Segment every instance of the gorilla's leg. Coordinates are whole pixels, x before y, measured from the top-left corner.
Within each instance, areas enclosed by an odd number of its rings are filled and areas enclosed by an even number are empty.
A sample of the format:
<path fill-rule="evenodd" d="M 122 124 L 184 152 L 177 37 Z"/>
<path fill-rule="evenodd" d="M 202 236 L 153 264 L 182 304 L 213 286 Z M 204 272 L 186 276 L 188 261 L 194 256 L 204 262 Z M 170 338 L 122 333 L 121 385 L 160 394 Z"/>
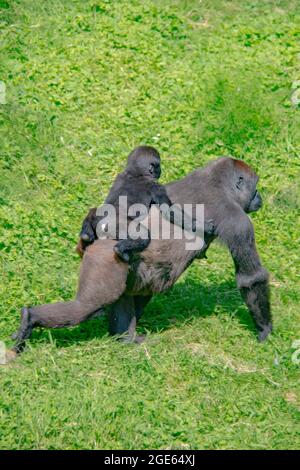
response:
<path fill-rule="evenodd" d="M 126 333 L 131 329 L 131 335 L 132 333 L 132 325 L 135 329 L 136 320 L 135 313 L 134 299 L 131 295 L 123 294 L 110 308 L 109 317 L 109 333 L 112 335 L 118 335 Z"/>
<path fill-rule="evenodd" d="M 115 258 L 113 251 L 114 242 L 106 239 L 105 243 L 96 242 L 87 249 L 84 256 L 81 267 L 79 285 L 76 300 L 67 302 L 60 302 L 22 309 L 22 315 L 20 328 L 14 336 L 17 342 L 15 348 L 16 351 L 20 352 L 24 346 L 24 341 L 30 337 L 33 328 L 38 326 L 49 328 L 61 328 L 76 325 L 98 314 L 102 307 L 109 305 L 117 301 L 126 289 L 126 283 L 128 266 Z"/>
<path fill-rule="evenodd" d="M 136 322 L 138 322 L 141 317 L 143 313 L 144 309 L 151 299 L 153 295 L 150 295 L 146 296 L 134 296 L 135 308 Z M 140 343 L 141 343 L 146 339 L 146 335 L 144 334 L 145 335 L 140 335 L 136 336 L 136 338 L 135 342 Z"/>
<path fill-rule="evenodd" d="M 135 296 L 134 298 L 135 308 L 135 312 L 137 323 L 141 317 L 143 313 L 144 309 L 151 299 L 152 297 L 152 295 L 147 295 L 149 296 Z"/>
<path fill-rule="evenodd" d="M 59 328 L 73 326 L 79 324 L 96 315 L 98 316 L 100 312 L 99 305 L 95 304 L 82 303 L 78 300 L 67 302 L 60 302 L 51 304 L 47 304 L 35 307 L 24 307 L 21 311 L 21 324 L 19 330 L 11 337 L 17 341 L 14 348 L 18 353 L 24 348 L 25 342 L 31 335 L 33 328 L 37 327 L 54 328 Z"/>
<path fill-rule="evenodd" d="M 144 308 L 151 298 L 151 296 L 138 296 L 134 297 L 126 294 L 124 294 L 118 301 L 111 306 L 109 316 L 109 333 L 113 335 L 127 334 L 122 339 L 123 341 L 141 343 L 145 339 L 145 335 L 137 335 L 135 330 L 137 321 L 140 317 Z"/>
<path fill-rule="evenodd" d="M 121 339 L 122 341 L 127 343 L 131 343 L 135 342 L 136 338 L 135 328 L 136 326 L 136 318 L 135 313 L 134 298 L 130 295 L 125 294 L 110 307 L 109 316 L 109 326 L 108 328 L 111 335 L 124 335 Z"/>

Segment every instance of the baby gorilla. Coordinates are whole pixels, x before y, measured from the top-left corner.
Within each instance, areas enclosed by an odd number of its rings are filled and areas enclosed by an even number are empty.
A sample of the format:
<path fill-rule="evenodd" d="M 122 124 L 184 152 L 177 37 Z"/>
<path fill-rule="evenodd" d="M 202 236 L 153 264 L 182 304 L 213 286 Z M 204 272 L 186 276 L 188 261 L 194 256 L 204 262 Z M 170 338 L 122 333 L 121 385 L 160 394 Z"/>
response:
<path fill-rule="evenodd" d="M 131 216 L 126 209 L 122 208 L 119 197 L 123 196 L 127 196 L 127 206 L 129 207 L 135 204 L 142 204 L 148 211 L 153 204 L 157 205 L 166 218 L 172 223 L 180 226 L 184 229 L 191 231 L 196 231 L 196 220 L 191 218 L 180 209 L 174 205 L 170 211 L 169 209 L 172 205 L 164 187 L 157 182 L 161 173 L 160 160 L 160 156 L 157 150 L 149 146 L 139 146 L 132 151 L 128 157 L 126 169 L 122 173 L 117 176 L 107 197 L 105 203 L 113 206 L 116 211 L 116 229 L 114 235 L 112 236 L 109 229 L 104 221 L 103 215 L 97 215 L 96 209 L 91 209 L 83 223 L 80 235 L 80 244 L 77 251 L 82 254 L 81 248 L 83 250 L 97 238 L 97 233 L 120 241 L 114 247 L 115 254 L 125 262 L 129 262 L 131 253 L 143 251 L 149 244 L 151 240 L 150 233 L 143 225 L 139 224 L 140 233 L 138 238 L 133 238 L 129 236 L 125 239 L 120 237 L 121 225 L 126 226 L 126 233 L 129 224 L 141 214 L 135 214 Z M 205 227 L 205 234 L 210 235 L 214 228 L 208 224 Z"/>

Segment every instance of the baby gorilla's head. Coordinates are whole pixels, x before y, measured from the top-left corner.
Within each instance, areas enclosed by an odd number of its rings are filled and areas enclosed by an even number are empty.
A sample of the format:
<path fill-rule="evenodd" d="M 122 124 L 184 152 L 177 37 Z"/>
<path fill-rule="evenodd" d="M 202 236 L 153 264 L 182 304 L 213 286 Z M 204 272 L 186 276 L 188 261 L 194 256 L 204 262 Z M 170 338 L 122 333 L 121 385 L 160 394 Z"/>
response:
<path fill-rule="evenodd" d="M 127 164 L 127 171 L 134 176 L 144 176 L 155 180 L 159 178 L 161 173 L 160 162 L 160 156 L 158 151 L 154 148 L 150 146 L 138 146 L 129 154 Z"/>

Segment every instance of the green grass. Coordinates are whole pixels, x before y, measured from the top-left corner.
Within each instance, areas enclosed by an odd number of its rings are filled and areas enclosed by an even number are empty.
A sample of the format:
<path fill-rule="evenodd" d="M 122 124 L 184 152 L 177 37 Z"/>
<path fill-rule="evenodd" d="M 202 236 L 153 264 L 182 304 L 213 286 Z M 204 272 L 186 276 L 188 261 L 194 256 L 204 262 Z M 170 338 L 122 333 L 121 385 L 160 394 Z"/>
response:
<path fill-rule="evenodd" d="M 72 298 L 76 289 L 79 261 L 74 249 L 81 222 L 89 206 L 102 201 L 112 181 L 123 166 L 129 149 L 141 143 L 156 145 L 163 155 L 163 182 L 174 180 L 220 155 L 230 154 L 251 164 L 259 173 L 264 209 L 253 215 L 259 252 L 270 273 L 275 334 L 264 344 L 258 344 L 250 317 L 235 286 L 232 261 L 225 248 L 215 244 L 208 253 L 208 261 L 195 262 L 169 292 L 154 296 L 138 329 L 149 333 L 147 342 L 142 346 L 122 345 L 108 337 L 106 320 L 94 320 L 70 330 L 35 332 L 25 353 L 15 362 L 0 368 L 0 448 L 5 449 L 114 449 L 168 448 L 173 449 L 261 449 L 300 448 L 300 404 L 299 365 L 292 362 L 292 341 L 299 339 L 299 234 L 300 108 L 291 106 L 292 83 L 300 78 L 300 9 L 298 0 L 170 1 L 46 0 L 0 0 L 0 78 L 6 85 L 6 104 L 0 104 L 0 182 L 1 338 L 10 345 L 9 335 L 18 325 L 20 306 Z"/>

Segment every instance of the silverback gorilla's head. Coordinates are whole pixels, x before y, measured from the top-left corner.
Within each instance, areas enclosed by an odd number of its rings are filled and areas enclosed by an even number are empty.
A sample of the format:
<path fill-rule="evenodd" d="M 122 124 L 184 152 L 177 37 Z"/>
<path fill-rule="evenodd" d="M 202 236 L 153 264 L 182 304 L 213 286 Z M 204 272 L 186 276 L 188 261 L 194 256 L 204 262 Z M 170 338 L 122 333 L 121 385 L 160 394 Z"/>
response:
<path fill-rule="evenodd" d="M 239 160 L 232 159 L 234 165 L 235 173 L 235 187 L 236 197 L 237 201 L 247 214 L 258 210 L 262 207 L 262 199 L 259 193 L 256 188 L 259 179 L 255 172 L 245 163 Z"/>
<path fill-rule="evenodd" d="M 262 199 L 256 188 L 259 178 L 249 165 L 239 160 L 229 157 L 222 157 L 214 162 L 214 169 L 212 179 L 216 191 L 220 194 L 220 192 L 225 190 L 231 201 L 232 199 L 247 213 L 258 211 L 262 206 Z"/>
<path fill-rule="evenodd" d="M 155 180 L 159 179 L 161 173 L 160 160 L 160 155 L 158 151 L 154 148 L 150 146 L 138 146 L 129 154 L 127 162 L 127 166 L 126 170 L 134 176 L 143 176 Z"/>

